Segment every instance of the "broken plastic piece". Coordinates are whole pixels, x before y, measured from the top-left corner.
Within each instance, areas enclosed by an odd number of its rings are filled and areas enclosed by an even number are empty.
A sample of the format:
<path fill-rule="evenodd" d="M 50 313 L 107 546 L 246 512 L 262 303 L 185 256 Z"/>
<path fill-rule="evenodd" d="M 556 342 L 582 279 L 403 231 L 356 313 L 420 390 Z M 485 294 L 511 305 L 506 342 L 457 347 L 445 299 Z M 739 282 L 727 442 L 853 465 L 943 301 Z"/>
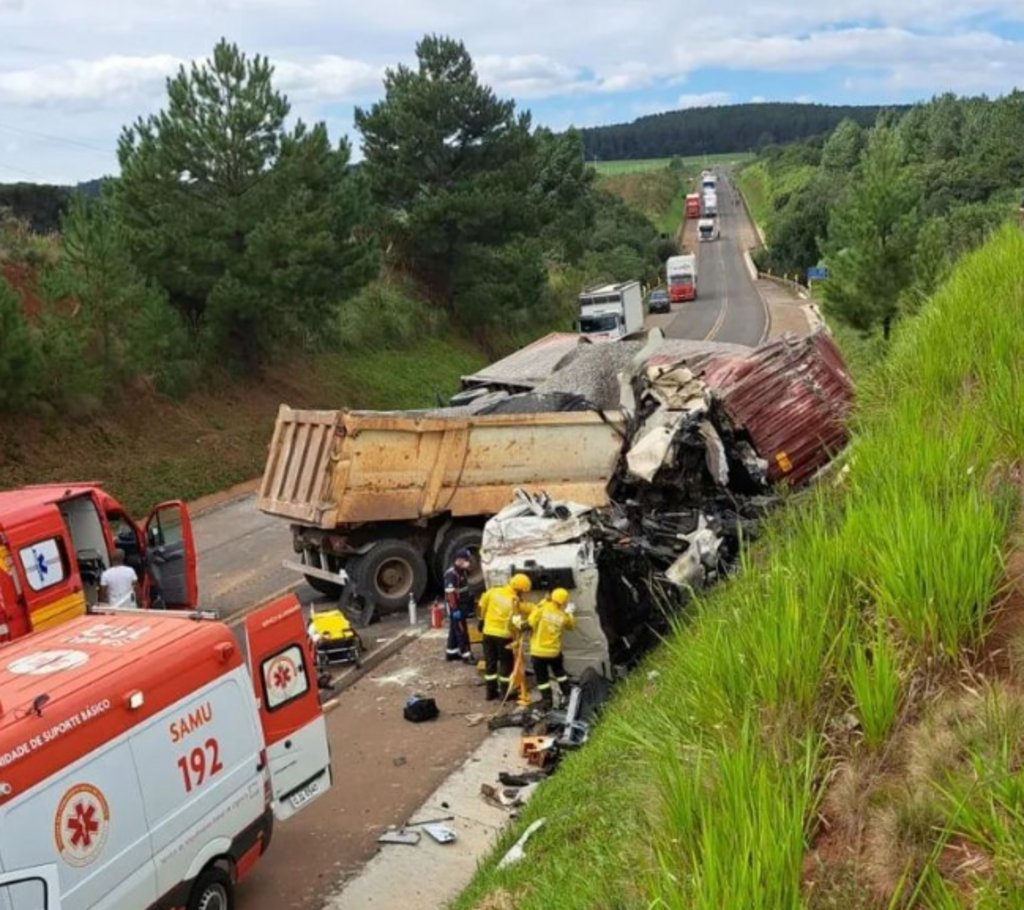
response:
<path fill-rule="evenodd" d="M 448 844 L 456 841 L 456 834 L 452 829 L 444 825 L 438 824 L 424 824 L 423 828 L 435 841 L 441 844 Z"/>
<path fill-rule="evenodd" d="M 497 864 L 497 868 L 505 868 L 521 861 L 525 856 L 525 845 L 535 832 L 545 824 L 547 818 L 542 818 L 533 822 Z"/>

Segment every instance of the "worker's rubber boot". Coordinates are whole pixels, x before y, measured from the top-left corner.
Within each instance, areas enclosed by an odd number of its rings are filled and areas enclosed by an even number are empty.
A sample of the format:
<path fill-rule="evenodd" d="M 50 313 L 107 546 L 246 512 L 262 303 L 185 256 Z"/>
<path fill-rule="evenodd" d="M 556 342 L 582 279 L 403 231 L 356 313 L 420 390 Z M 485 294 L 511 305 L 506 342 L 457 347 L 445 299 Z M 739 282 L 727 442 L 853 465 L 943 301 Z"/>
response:
<path fill-rule="evenodd" d="M 496 681 L 487 681 L 486 686 L 486 701 L 496 701 L 499 697 L 498 686 Z"/>
<path fill-rule="evenodd" d="M 541 707 L 546 712 L 550 712 L 554 707 L 554 703 L 552 691 L 550 689 L 542 691 L 541 695 Z"/>

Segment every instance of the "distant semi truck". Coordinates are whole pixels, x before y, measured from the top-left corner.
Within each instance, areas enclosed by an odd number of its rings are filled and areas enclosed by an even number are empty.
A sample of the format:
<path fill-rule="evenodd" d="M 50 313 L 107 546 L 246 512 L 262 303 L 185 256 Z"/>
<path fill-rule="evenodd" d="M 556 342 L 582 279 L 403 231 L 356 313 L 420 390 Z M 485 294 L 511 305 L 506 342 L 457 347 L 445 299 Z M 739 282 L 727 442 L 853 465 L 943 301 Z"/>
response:
<path fill-rule="evenodd" d="M 706 218 L 716 218 L 718 213 L 717 194 L 713 191 L 709 191 L 704 193 L 703 206 L 703 216 Z"/>
<path fill-rule="evenodd" d="M 699 219 L 701 215 L 701 198 L 700 194 L 694 193 L 686 196 L 686 205 L 685 218 L 694 220 Z"/>
<path fill-rule="evenodd" d="M 717 240 L 719 236 L 719 230 L 717 220 L 710 218 L 702 218 L 698 223 L 698 236 L 700 241 L 704 242 Z"/>
<path fill-rule="evenodd" d="M 717 179 L 714 173 L 709 171 L 705 171 L 702 176 L 702 189 L 706 191 L 710 190 L 715 192 L 717 188 Z"/>
<path fill-rule="evenodd" d="M 600 285 L 585 289 L 578 297 L 578 322 L 580 334 L 594 341 L 612 341 L 642 330 L 644 326 L 644 315 L 643 296 L 639 280 L 624 283 Z"/>
<path fill-rule="evenodd" d="M 675 303 L 693 300 L 697 297 L 697 269 L 696 256 L 692 254 L 669 257 L 666 263 L 666 275 L 670 301 Z"/>

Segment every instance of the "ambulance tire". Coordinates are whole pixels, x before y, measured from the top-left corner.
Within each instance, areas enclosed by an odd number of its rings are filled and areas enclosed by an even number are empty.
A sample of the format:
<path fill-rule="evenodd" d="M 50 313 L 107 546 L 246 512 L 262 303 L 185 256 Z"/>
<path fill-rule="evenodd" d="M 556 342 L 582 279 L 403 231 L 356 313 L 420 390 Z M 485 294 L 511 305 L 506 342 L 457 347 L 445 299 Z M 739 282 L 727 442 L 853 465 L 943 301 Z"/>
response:
<path fill-rule="evenodd" d="M 374 544 L 372 548 L 352 563 L 349 570 L 354 581 L 357 594 L 369 601 L 373 602 L 381 613 L 391 613 L 406 609 L 411 593 L 418 604 L 423 597 L 428 583 L 428 569 L 423 553 L 413 545 L 400 539 L 385 539 Z"/>
<path fill-rule="evenodd" d="M 227 872 L 216 866 L 210 866 L 201 873 L 192 890 L 189 901 L 187 910 L 234 910 L 235 904 L 234 886 L 230 876 Z"/>

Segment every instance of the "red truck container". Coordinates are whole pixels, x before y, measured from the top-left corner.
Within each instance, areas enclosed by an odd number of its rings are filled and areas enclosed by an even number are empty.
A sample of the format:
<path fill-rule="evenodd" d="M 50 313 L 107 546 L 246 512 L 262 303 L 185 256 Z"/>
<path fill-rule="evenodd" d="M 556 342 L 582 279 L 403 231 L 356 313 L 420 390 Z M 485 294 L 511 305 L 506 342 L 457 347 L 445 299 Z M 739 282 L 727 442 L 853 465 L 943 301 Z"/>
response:
<path fill-rule="evenodd" d="M 699 219 L 701 216 L 701 198 L 699 194 L 689 194 L 686 198 L 686 204 L 685 217 L 688 219 Z"/>

